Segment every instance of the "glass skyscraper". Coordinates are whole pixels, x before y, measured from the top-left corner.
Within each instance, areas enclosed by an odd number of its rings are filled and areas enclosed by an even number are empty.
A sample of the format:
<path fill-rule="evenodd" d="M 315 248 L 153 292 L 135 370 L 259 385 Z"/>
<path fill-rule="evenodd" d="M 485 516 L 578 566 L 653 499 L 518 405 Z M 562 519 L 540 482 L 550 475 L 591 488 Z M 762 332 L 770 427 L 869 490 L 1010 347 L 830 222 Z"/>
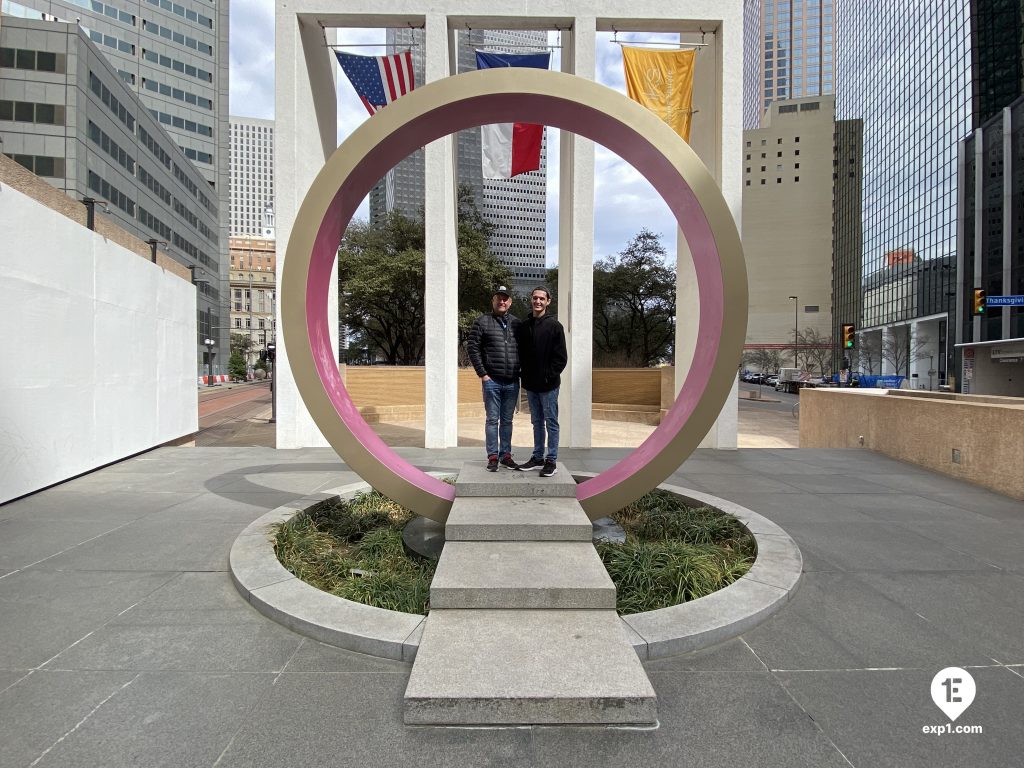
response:
<path fill-rule="evenodd" d="M 858 323 L 860 368 L 907 375 L 927 371 L 931 381 L 940 383 L 952 369 L 952 337 L 957 216 L 957 142 L 970 131 L 972 123 L 970 30 L 970 9 L 967 0 L 925 4 L 912 0 L 882 4 L 838 3 L 835 28 L 839 39 L 836 62 L 836 120 L 858 121 L 862 135 L 860 197 L 837 195 L 834 251 L 848 255 L 859 223 L 860 275 L 852 268 L 835 273 L 834 303 L 854 307 L 853 294 L 861 292 L 861 317 L 836 316 L 836 323 Z M 837 151 L 835 174 L 845 180 L 847 158 Z"/>
<path fill-rule="evenodd" d="M 792 99 L 833 93 L 834 35 L 833 0 L 746 0 L 744 11 L 744 128 L 760 128 L 763 113 L 773 101 Z"/>

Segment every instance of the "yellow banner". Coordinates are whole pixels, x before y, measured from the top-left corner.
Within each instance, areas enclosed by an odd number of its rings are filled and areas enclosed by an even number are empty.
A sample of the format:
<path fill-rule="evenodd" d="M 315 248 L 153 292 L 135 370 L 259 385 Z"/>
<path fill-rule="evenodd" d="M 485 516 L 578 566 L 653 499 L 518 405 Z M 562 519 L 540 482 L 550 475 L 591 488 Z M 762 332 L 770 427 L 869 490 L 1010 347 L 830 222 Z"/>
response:
<path fill-rule="evenodd" d="M 685 140 L 689 142 L 692 111 L 693 78 L 696 50 L 654 50 L 624 46 L 622 48 L 628 96 L 655 113 Z"/>

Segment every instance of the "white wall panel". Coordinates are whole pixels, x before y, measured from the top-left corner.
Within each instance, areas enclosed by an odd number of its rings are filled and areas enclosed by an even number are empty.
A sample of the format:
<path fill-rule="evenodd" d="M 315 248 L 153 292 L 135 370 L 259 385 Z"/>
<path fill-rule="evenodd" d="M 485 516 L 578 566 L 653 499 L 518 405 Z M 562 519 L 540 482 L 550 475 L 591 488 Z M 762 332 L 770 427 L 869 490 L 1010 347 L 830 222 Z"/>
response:
<path fill-rule="evenodd" d="M 0 253 L 0 295 L 5 311 L 4 355 L 0 355 L 0 503 L 198 430 L 197 395 L 194 370 L 194 346 L 197 332 L 195 288 L 189 283 L 45 207 L 4 184 L 0 188 L 0 230 L 5 238 Z"/>

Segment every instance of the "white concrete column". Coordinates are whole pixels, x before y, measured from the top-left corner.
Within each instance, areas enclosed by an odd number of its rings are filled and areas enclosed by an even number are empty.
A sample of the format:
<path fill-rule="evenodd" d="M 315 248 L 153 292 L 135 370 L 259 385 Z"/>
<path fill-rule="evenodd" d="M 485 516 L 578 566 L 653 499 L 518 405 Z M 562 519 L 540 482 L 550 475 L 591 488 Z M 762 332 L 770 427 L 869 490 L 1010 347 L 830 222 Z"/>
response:
<path fill-rule="evenodd" d="M 1010 223 L 1015 221 L 1014 211 L 1015 203 L 1013 189 L 1015 178 L 1013 143 L 1012 107 L 1005 107 L 1002 112 L 1003 122 L 1002 151 L 1003 178 L 1002 243 L 1002 293 L 1007 296 L 1015 292 L 1012 280 L 1014 226 Z M 1006 339 L 1012 338 L 1011 325 L 1011 307 L 1001 307 L 1001 338 Z M 979 198 L 983 197 L 976 192 Z M 980 251 L 975 252 L 980 255 Z"/>
<path fill-rule="evenodd" d="M 881 335 L 880 352 L 884 352 L 887 346 L 898 344 L 898 339 L 894 326 L 886 326 L 881 329 Z M 882 375 L 896 375 L 899 373 L 883 353 L 881 356 L 881 362 L 880 371 Z"/>
<path fill-rule="evenodd" d="M 458 436 L 457 386 L 458 366 L 457 352 L 458 280 L 453 135 L 429 143 L 425 148 L 425 403 L 425 448 L 456 447 Z M 425 34 L 426 82 L 432 82 L 448 77 L 450 62 L 447 17 L 439 12 L 426 15 Z"/>
<path fill-rule="evenodd" d="M 280 0 L 276 8 L 276 49 L 275 66 L 276 88 L 275 115 L 275 206 L 277 241 L 276 280 L 280 287 L 287 245 L 297 211 L 316 175 L 337 145 L 337 100 L 332 50 L 324 46 L 324 34 L 314 18 L 297 14 Z M 277 448 L 292 448 L 327 445 L 326 440 L 313 422 L 297 390 L 290 370 L 283 334 L 276 335 L 277 347 L 275 378 L 277 413 Z M 337 353 L 337 270 L 332 275 L 328 305 L 330 314 L 329 323 L 334 348 Z M 276 323 L 280 328 L 280 300 L 276 309 Z M 329 30 L 330 42 L 334 40 L 333 30 Z"/>
<path fill-rule="evenodd" d="M 559 279 L 559 317 L 566 330 L 568 365 L 563 376 L 559 399 L 560 421 L 560 444 L 567 447 L 590 448 L 591 442 L 593 304 L 594 146 L 592 141 L 565 131 L 560 131 Z M 575 17 L 572 33 L 563 32 L 562 71 L 593 80 L 595 76 L 596 17 Z"/>
<path fill-rule="evenodd" d="M 919 342 L 923 342 L 928 336 L 928 324 L 915 320 L 910 323 L 907 331 L 909 338 L 909 348 L 911 352 L 908 369 L 907 389 L 914 389 L 927 388 L 928 357 L 920 358 L 914 358 L 913 353 Z M 919 352 L 924 353 L 926 349 L 922 348 Z"/>
<path fill-rule="evenodd" d="M 717 31 L 704 37 L 705 47 L 698 49 L 694 78 L 693 107 L 696 111 L 692 118 L 690 145 L 718 182 L 739 230 L 741 223 L 742 193 L 741 185 L 742 113 L 740 99 L 726 98 L 726 94 L 742 93 L 742 14 L 735 14 L 724 20 Z M 675 384 L 677 394 L 689 370 L 696 346 L 699 315 L 699 300 L 691 253 L 681 230 L 677 235 L 677 274 Z M 703 440 L 700 446 L 726 450 L 738 448 L 738 380 L 734 380 L 730 393 L 717 420 Z M 697 42 L 701 36 L 681 35 L 681 42 Z"/>

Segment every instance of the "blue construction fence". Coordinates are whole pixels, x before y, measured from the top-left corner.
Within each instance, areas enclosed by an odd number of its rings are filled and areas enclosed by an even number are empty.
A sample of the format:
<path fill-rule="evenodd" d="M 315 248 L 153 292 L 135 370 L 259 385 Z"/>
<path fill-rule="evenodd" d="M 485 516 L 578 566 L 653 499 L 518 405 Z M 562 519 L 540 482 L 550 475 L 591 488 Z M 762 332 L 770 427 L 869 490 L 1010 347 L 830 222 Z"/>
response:
<path fill-rule="evenodd" d="M 864 388 L 888 388 L 897 389 L 901 388 L 906 377 L 899 375 L 875 375 L 853 374 L 853 383 L 849 386 L 858 386 Z M 832 378 L 833 383 L 839 385 L 839 375 L 835 374 Z"/>

